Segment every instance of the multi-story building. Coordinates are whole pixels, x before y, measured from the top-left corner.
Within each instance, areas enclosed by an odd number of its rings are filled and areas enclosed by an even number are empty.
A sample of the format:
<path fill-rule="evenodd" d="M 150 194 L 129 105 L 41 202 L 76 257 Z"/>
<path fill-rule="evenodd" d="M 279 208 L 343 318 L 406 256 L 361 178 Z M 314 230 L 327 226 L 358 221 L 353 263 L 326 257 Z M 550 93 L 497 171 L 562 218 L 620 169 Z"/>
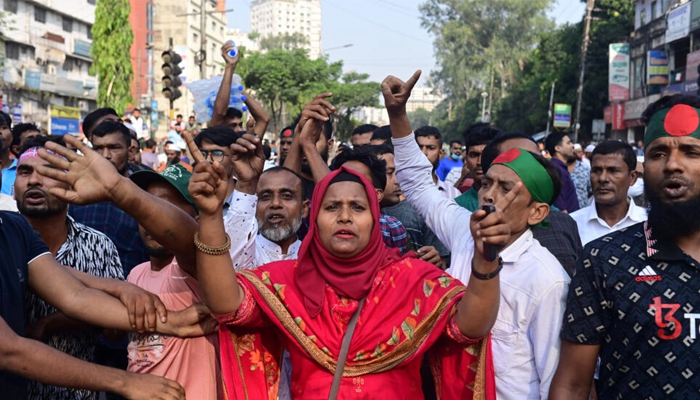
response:
<path fill-rule="evenodd" d="M 319 0 L 256 0 L 251 3 L 251 31 L 257 33 L 262 37 L 277 36 L 287 34 L 301 33 L 308 41 L 307 48 L 310 58 L 315 59 L 320 57 L 322 53 L 321 19 L 322 15 L 321 4 Z"/>
<path fill-rule="evenodd" d="M 413 112 L 420 108 L 431 111 L 443 100 L 443 96 L 437 95 L 433 93 L 433 89 L 425 87 L 418 87 L 414 88 L 406 105 L 406 112 Z"/>
<path fill-rule="evenodd" d="M 89 69 L 93 61 L 90 55 L 92 43 L 91 28 L 94 22 L 96 0 L 0 0 L 0 9 L 5 13 L 6 27 L 3 31 L 5 36 L 4 45 L 5 63 L 0 84 L 3 96 L 3 108 L 9 109 L 15 122 L 35 122 L 47 130 L 51 129 L 50 108 L 70 107 L 71 121 L 78 112 L 83 116 L 96 107 L 97 78 L 89 74 Z M 71 132 L 78 127 L 77 122 L 69 126 Z"/>
<path fill-rule="evenodd" d="M 129 17 L 129 21 L 133 31 L 134 39 L 130 52 L 134 76 L 131 89 L 132 96 L 134 100 L 133 105 L 146 111 L 151 109 L 151 100 L 154 96 L 153 89 L 153 78 L 155 74 L 154 67 L 156 57 L 160 59 L 160 54 L 154 54 L 154 28 L 155 0 L 130 0 L 131 11 Z M 148 115 L 144 112 L 144 121 Z"/>
<path fill-rule="evenodd" d="M 181 89 L 182 97 L 174 102 L 173 117 L 181 113 L 186 118 L 193 113 L 194 98 L 184 85 L 203 78 L 207 79 L 223 73 L 224 65 L 221 55 L 221 47 L 227 39 L 226 34 L 227 19 L 225 13 L 225 0 L 153 0 L 157 11 L 154 18 L 154 34 L 155 66 L 161 65 L 161 53 L 170 47 L 182 57 L 181 67 L 183 71 L 180 77 L 183 83 Z M 160 68 L 156 67 L 154 82 L 154 99 L 158 104 L 158 122 L 156 137 L 163 138 L 167 132 L 170 124 L 170 102 L 162 94 L 162 75 Z M 204 22 L 202 18 L 202 6 L 204 6 Z"/>

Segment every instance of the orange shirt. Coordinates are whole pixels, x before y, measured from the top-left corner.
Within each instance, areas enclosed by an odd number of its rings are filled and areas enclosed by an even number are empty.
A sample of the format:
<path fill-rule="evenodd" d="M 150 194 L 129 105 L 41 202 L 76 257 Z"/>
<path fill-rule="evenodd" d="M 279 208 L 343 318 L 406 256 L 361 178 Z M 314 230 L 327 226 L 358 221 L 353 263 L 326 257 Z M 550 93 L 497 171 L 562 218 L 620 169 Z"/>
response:
<path fill-rule="evenodd" d="M 218 359 L 218 332 L 202 337 L 184 339 L 162 335 L 157 333 L 131 334 L 128 349 L 129 364 L 127 370 L 131 372 L 152 374 L 165 377 L 180 383 L 186 391 L 188 400 L 216 400 L 219 392 L 220 370 Z M 138 265 L 130 273 L 127 280 L 136 285 L 159 296 L 168 310 L 181 311 L 194 303 L 203 301 L 198 283 L 191 275 L 180 269 L 175 259 L 171 264 L 159 271 L 152 271 L 150 262 Z"/>

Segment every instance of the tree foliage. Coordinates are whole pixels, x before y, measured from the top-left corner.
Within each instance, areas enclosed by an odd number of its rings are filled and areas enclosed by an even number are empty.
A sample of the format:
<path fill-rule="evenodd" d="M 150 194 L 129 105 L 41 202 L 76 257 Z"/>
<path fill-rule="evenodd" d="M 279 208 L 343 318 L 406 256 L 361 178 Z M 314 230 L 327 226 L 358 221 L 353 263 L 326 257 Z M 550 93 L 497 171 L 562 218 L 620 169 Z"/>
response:
<path fill-rule="evenodd" d="M 288 50 L 290 51 L 295 49 L 302 48 L 309 43 L 309 42 L 306 36 L 299 32 L 295 32 L 293 33 L 286 33 L 274 36 L 267 36 L 261 39 L 260 40 L 260 47 L 262 51 L 279 50 Z"/>
<path fill-rule="evenodd" d="M 243 78 L 245 86 L 254 91 L 257 98 L 261 100 L 271 116 L 272 124 L 275 133 L 279 133 L 282 127 L 290 123 L 289 115 L 299 115 L 305 104 L 319 93 L 332 92 L 333 96 L 330 100 L 336 108 L 337 131 L 343 135 L 354 127 L 351 116 L 358 107 L 379 105 L 378 98 L 381 86 L 377 83 L 367 81 L 369 75 L 353 72 L 342 74 L 342 62 L 329 63 L 325 58 L 311 60 L 304 49 L 297 49 L 290 51 L 277 49 L 264 53 L 252 53 L 243 58 L 238 71 Z"/>
<path fill-rule="evenodd" d="M 133 76 L 133 69 L 130 57 L 130 49 L 134 39 L 132 30 L 129 21 L 130 7 L 129 0 L 99 0 L 95 12 L 95 22 L 92 28 L 93 41 L 91 56 L 94 61 L 91 67 L 91 73 L 97 74 L 99 84 L 97 102 L 99 107 L 111 107 L 121 113 L 133 100 L 131 94 L 131 84 Z"/>

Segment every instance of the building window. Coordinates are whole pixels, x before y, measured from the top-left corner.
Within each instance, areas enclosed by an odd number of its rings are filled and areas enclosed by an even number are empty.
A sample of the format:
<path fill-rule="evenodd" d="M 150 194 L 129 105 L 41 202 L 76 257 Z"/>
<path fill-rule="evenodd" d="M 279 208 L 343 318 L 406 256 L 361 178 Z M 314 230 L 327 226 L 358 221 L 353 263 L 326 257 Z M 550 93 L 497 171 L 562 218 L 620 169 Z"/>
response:
<path fill-rule="evenodd" d="M 197 33 L 193 33 L 193 40 L 195 43 L 199 42 L 199 35 Z"/>
<path fill-rule="evenodd" d="M 651 4 L 651 19 L 652 21 L 655 20 L 658 15 L 657 10 L 657 1 L 652 1 Z"/>
<path fill-rule="evenodd" d="M 34 7 L 34 17 L 35 21 L 43 23 L 47 22 L 46 21 L 46 10 L 42 8 L 38 7 Z"/>
<path fill-rule="evenodd" d="M 5 42 L 5 49 L 6 57 L 9 59 L 15 60 L 19 60 L 20 48 L 19 44 L 9 42 Z"/>
<path fill-rule="evenodd" d="M 87 0 L 87 3 L 92 5 L 96 5 L 96 0 Z"/>
<path fill-rule="evenodd" d="M 92 25 L 89 25 L 87 31 L 87 38 L 91 40 L 93 39 L 92 30 Z"/>
<path fill-rule="evenodd" d="M 62 24 L 63 26 L 63 31 L 68 32 L 72 32 L 72 21 L 70 18 L 64 17 L 63 18 Z"/>
<path fill-rule="evenodd" d="M 75 64 L 74 60 L 71 58 L 66 58 L 62 69 L 67 72 L 70 72 L 74 70 Z"/>
<path fill-rule="evenodd" d="M 18 9 L 18 1 L 16 0 L 5 0 L 4 3 L 4 10 L 8 12 L 15 13 L 17 13 Z"/>

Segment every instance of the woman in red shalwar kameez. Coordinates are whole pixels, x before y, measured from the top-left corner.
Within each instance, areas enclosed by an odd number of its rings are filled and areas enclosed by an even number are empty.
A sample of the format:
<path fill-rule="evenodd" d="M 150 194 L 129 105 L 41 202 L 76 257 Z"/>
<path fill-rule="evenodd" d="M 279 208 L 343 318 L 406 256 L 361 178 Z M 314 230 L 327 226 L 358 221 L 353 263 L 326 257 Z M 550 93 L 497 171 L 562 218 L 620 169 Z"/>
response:
<path fill-rule="evenodd" d="M 382 243 L 379 221 L 379 206 L 373 185 L 358 173 L 342 168 L 325 177 L 316 187 L 313 197 L 309 231 L 301 247 L 298 260 L 277 262 L 236 274 L 229 255 L 208 255 L 198 250 L 197 261 L 199 279 L 207 304 L 220 322 L 221 355 L 226 399 L 277 399 L 282 349 L 289 350 L 292 366 L 292 398 L 297 399 L 327 399 L 336 367 L 336 362 L 348 323 L 358 307 L 358 300 L 365 298 L 352 339 L 343 372 L 338 399 L 422 399 L 420 367 L 424 355 L 428 355 L 439 398 L 448 400 L 467 399 L 495 399 L 495 386 L 488 333 L 495 320 L 499 302 L 498 277 L 488 280 L 471 279 L 468 287 L 428 263 L 409 256 L 403 258 Z M 199 241 L 206 246 L 223 245 L 226 239 L 220 206 L 214 205 L 217 199 L 222 203 L 225 196 L 225 179 L 209 179 L 209 191 L 190 189 L 200 211 Z M 483 259 L 483 240 L 496 244 L 506 243 L 509 235 L 500 211 L 484 218 L 485 212 L 476 212 L 470 227 L 478 239 L 474 268 L 486 274 L 496 270 L 498 263 Z M 250 139 L 255 147 L 260 141 Z"/>

